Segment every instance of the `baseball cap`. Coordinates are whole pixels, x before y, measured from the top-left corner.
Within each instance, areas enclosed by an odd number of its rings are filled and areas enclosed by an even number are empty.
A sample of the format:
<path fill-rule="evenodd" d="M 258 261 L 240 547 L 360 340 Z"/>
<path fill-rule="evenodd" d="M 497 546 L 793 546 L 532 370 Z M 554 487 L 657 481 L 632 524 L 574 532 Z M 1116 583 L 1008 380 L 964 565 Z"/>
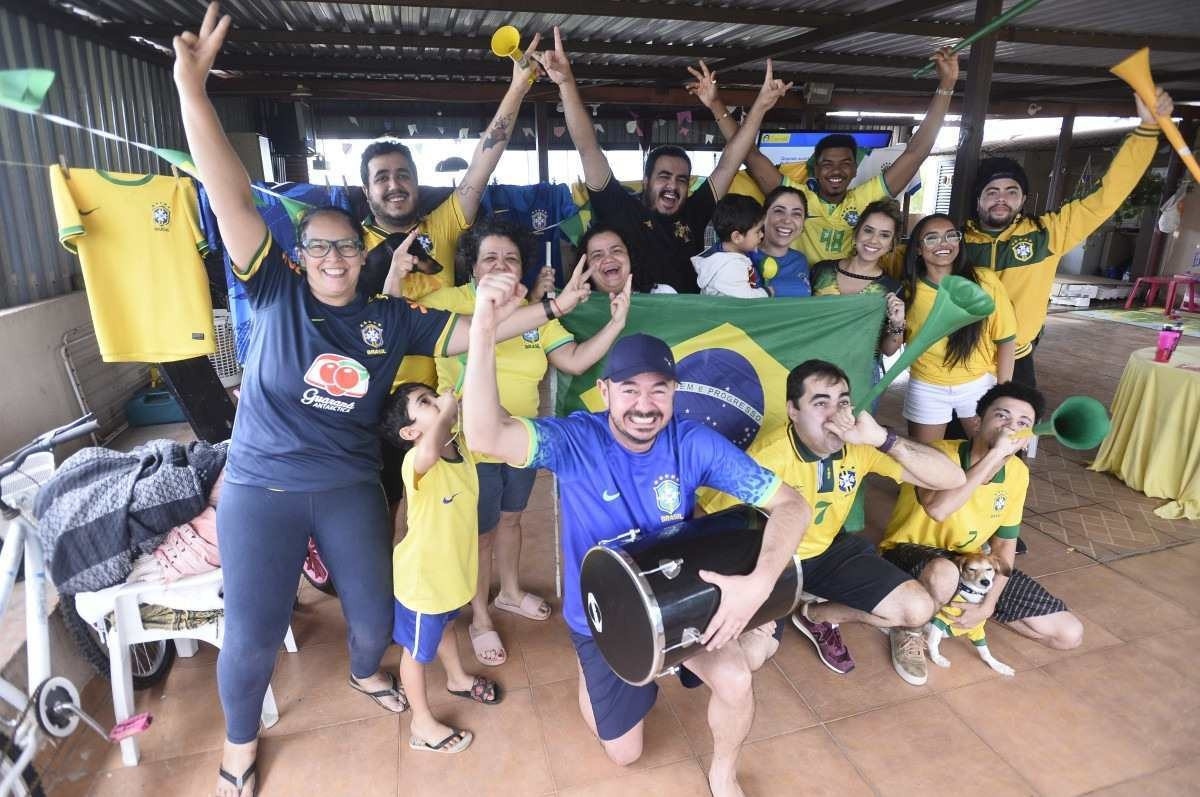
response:
<path fill-rule="evenodd" d="M 665 342 L 658 338 L 642 333 L 636 333 L 620 339 L 610 350 L 601 378 L 616 381 L 623 381 L 642 373 L 658 373 L 676 381 L 675 359 L 670 349 Z"/>

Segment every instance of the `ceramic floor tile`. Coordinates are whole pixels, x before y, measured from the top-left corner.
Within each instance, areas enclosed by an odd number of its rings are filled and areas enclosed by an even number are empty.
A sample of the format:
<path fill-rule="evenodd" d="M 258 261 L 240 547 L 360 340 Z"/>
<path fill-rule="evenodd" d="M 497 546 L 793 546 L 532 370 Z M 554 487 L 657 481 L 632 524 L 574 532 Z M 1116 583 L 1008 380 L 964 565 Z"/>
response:
<path fill-rule="evenodd" d="M 132 795 L 208 795 L 214 793 L 221 754 L 217 750 L 204 753 L 175 757 L 160 761 L 143 761 L 138 767 L 123 767 L 99 773 L 93 782 L 89 797 L 128 797 Z"/>
<path fill-rule="evenodd" d="M 1047 473 L 1044 478 L 1059 488 L 1072 492 L 1091 503 L 1110 502 L 1122 498 L 1132 491 L 1116 478 L 1105 473 L 1088 470 L 1081 466 L 1066 468 Z"/>
<path fill-rule="evenodd" d="M 1066 510 L 1047 512 L 1027 518 L 1026 522 L 1037 529 L 1098 561 L 1108 561 L 1131 554 L 1153 550 L 1178 543 L 1176 539 L 1163 531 L 1135 522 L 1125 515 L 1103 504 L 1094 504 Z"/>
<path fill-rule="evenodd" d="M 930 751 L 952 751 L 957 760 L 970 761 L 972 770 L 988 773 L 986 790 L 989 795 L 1028 795 L 1031 786 L 981 740 L 937 697 L 929 697 L 887 707 L 830 723 L 826 726 L 845 754 L 881 795 L 903 797 L 910 795 L 950 795 L 963 788 L 963 770 L 954 766 L 938 766 Z M 913 765 L 921 761 L 928 765 Z"/>
<path fill-rule="evenodd" d="M 754 720 L 746 741 L 755 741 L 812 726 L 817 723 L 817 719 L 796 690 L 770 660 L 753 677 L 755 710 Z M 707 715 L 711 692 L 705 685 L 691 690 L 683 686 L 677 677 L 663 679 L 661 696 L 666 697 L 683 727 L 693 751 L 702 755 L 712 753 L 713 743 Z"/>
<path fill-rule="evenodd" d="M 950 661 L 950 667 L 943 668 L 928 662 L 928 686 L 935 691 L 943 692 L 981 681 L 1006 677 L 995 671 L 980 658 L 975 647 L 964 636 L 953 639 L 944 639 L 940 647 L 940 653 Z M 1012 634 L 1005 634 L 999 624 L 992 622 L 985 627 L 989 650 L 995 658 L 1013 668 L 1019 673 L 1037 666 L 1036 660 L 1022 651 L 1022 647 Z"/>
<path fill-rule="evenodd" d="M 987 631 L 989 647 L 994 649 L 998 658 L 1020 670 L 1019 666 L 1007 658 L 1010 654 L 1006 652 L 1001 656 L 1000 651 L 1012 650 L 1025 661 L 1035 666 L 1041 666 L 1048 663 L 1080 655 L 1087 652 L 1122 644 L 1122 640 L 1117 637 L 1082 613 L 1074 611 L 1084 628 L 1083 641 L 1079 647 L 1069 650 L 1058 650 L 1050 648 L 1037 641 L 1021 636 L 1007 627 L 996 623 L 989 624 Z"/>
<path fill-rule="evenodd" d="M 1195 615 L 1182 607 L 1139 585 L 1131 579 L 1105 566 L 1097 566 L 1047 576 L 1038 580 L 1045 588 L 1065 601 L 1069 608 L 1077 611 L 1120 639 L 1127 641 L 1157 634 L 1166 630 L 1194 626 L 1196 621 Z"/>
<path fill-rule="evenodd" d="M 1167 503 L 1169 499 L 1161 498 L 1149 498 L 1133 491 L 1127 492 L 1140 496 L 1140 500 L 1129 501 L 1122 498 L 1116 498 L 1106 501 L 1105 504 L 1130 518 L 1134 525 L 1145 526 L 1178 540 L 1190 542 L 1200 540 L 1200 521 L 1184 519 L 1173 520 L 1159 517 L 1153 512 Z"/>
<path fill-rule="evenodd" d="M 1174 548 L 1164 550 L 1128 558 L 1113 562 L 1109 566 L 1149 589 L 1169 598 L 1181 606 L 1189 608 L 1200 615 L 1200 563 Z"/>
<path fill-rule="evenodd" d="M 578 671 L 577 656 L 566 626 L 560 618 L 552 617 L 549 621 L 541 623 L 527 623 L 517 631 L 516 640 L 525 663 L 528 682 L 532 685 L 540 685 L 576 677 Z"/>
<path fill-rule="evenodd" d="M 465 752 L 449 755 L 411 750 L 409 746 L 411 718 L 406 714 L 401 720 L 399 746 L 400 795 L 502 795 L 509 797 L 540 795 L 555 790 L 543 741 L 544 731 L 531 695 L 527 689 L 508 694 L 500 705 L 486 706 L 462 700 L 434 710 L 438 718 L 451 727 L 469 729 L 474 733 L 474 742 Z"/>
<path fill-rule="evenodd" d="M 399 720 L 394 717 L 380 717 L 263 740 L 259 756 L 260 776 L 257 794 L 265 797 L 307 794 L 342 794 L 366 797 L 390 797 L 396 794 L 400 770 L 398 750 Z"/>
<path fill-rule="evenodd" d="M 1195 794 L 1200 780 L 1200 761 L 1194 761 L 1188 764 L 1173 767 L 1090 793 L 1089 797 L 1178 797 L 1182 795 Z"/>
<path fill-rule="evenodd" d="M 350 721 L 377 719 L 385 712 L 368 697 L 352 689 L 349 684 L 349 658 L 344 642 L 305 647 L 294 654 L 281 654 L 272 680 L 272 684 L 281 720 L 272 728 L 264 732 L 264 736 L 285 735 Z"/>
<path fill-rule="evenodd" d="M 782 795 L 803 795 L 807 797 L 866 797 L 875 793 L 822 726 L 817 726 L 746 745 L 742 748 L 738 765 L 739 782 L 748 797 L 778 797 Z M 707 767 L 711 764 L 711 757 L 701 757 L 702 766 Z"/>
<path fill-rule="evenodd" d="M 888 637 L 873 628 L 858 624 L 846 624 L 841 627 L 843 638 L 856 663 L 855 670 L 843 675 L 832 672 L 819 659 L 812 644 L 789 624 L 775 661 L 822 721 L 828 721 L 898 702 L 914 699 L 931 693 L 930 686 L 914 687 L 901 680 L 892 667 Z"/>
<path fill-rule="evenodd" d="M 1038 530 L 1031 525 L 1025 524 L 1021 530 L 1021 538 L 1026 542 L 1028 549 L 1027 553 L 1020 556 L 1015 560 L 1016 568 L 1034 578 L 1050 574 L 1094 565 L 1094 560 L 1054 538 Z"/>
<path fill-rule="evenodd" d="M 1123 733 L 1139 732 L 1149 751 L 1175 764 L 1195 751 L 1196 740 L 1200 735 L 1200 692 L 1192 681 L 1157 659 L 1147 655 L 1140 645 L 1124 645 L 1116 648 L 1075 657 L 1045 666 L 1044 671 L 1082 700 L 1117 718 L 1117 725 Z"/>
<path fill-rule="evenodd" d="M 1086 505 L 1094 502 L 1056 485 L 1045 478 L 1043 473 L 1031 473 L 1025 506 L 1028 512 L 1040 514 Z"/>
<path fill-rule="evenodd" d="M 620 776 L 583 786 L 559 790 L 560 797 L 630 797 L 634 795 L 641 797 L 708 797 L 710 793 L 705 772 L 696 760 L 686 760 L 650 769 L 624 773 Z"/>
<path fill-rule="evenodd" d="M 1063 685 L 1036 669 L 1010 679 L 990 680 L 942 695 L 954 711 L 986 744 L 1044 795 L 1074 795 L 1161 769 L 1167 762 L 1147 749 L 1145 739 L 1128 729 L 1113 733 L 1119 718 L 1082 702 Z"/>
<path fill-rule="evenodd" d="M 1174 670 L 1195 683 L 1200 683 L 1200 667 L 1196 666 L 1200 658 L 1200 627 L 1183 630 L 1175 630 L 1139 640 L 1136 644 L 1145 655 L 1171 666 Z"/>
<path fill-rule="evenodd" d="M 609 760 L 596 738 L 586 725 L 579 711 L 577 679 L 573 679 L 532 688 L 540 720 L 545 746 L 548 751 L 555 784 L 559 790 L 610 779 L 625 771 Z M 694 757 L 682 728 L 666 700 L 660 699 L 645 720 L 645 744 L 643 755 L 631 768 L 646 769 Z"/>

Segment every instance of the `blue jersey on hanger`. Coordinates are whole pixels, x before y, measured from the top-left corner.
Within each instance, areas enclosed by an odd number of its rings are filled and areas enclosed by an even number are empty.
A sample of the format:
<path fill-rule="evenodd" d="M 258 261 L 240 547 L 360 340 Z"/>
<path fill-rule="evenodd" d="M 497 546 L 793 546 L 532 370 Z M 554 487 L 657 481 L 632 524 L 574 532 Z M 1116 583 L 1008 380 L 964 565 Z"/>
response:
<path fill-rule="evenodd" d="M 761 506 L 773 496 L 781 481 L 714 430 L 693 421 L 672 419 L 645 453 L 633 453 L 621 446 L 610 432 L 607 412 L 576 412 L 564 418 L 525 419 L 531 432 L 529 467 L 543 467 L 555 472 L 558 478 L 564 569 L 564 616 L 571 631 L 590 637 L 579 588 L 579 572 L 584 556 L 592 546 L 636 528 L 650 534 L 693 515 L 696 489 L 704 485 L 725 492 L 750 505 Z"/>
<path fill-rule="evenodd" d="M 563 286 L 574 263 L 565 270 L 561 258 L 559 243 L 564 236 L 558 224 L 577 214 L 579 209 L 574 203 L 568 184 L 540 183 L 527 186 L 489 184 L 481 201 L 479 218 L 495 213 L 510 216 L 522 227 L 533 232 L 539 245 L 533 262 L 522 279 L 531 288 L 545 257 L 545 242 L 551 242 L 551 264 L 554 268 L 556 285 Z"/>

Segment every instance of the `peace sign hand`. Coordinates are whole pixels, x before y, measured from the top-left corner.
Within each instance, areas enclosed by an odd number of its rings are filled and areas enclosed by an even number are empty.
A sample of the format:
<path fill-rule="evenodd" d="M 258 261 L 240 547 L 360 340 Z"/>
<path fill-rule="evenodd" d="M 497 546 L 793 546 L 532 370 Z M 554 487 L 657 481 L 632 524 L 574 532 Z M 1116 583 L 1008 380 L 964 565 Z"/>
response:
<path fill-rule="evenodd" d="M 205 16 L 197 33 L 186 31 L 174 37 L 173 44 L 176 55 L 173 72 L 176 84 L 181 93 L 185 91 L 198 91 L 203 93 L 207 77 L 220 50 L 231 24 L 231 18 L 227 15 L 220 15 L 219 4 L 213 1 L 208 7 Z"/>
<path fill-rule="evenodd" d="M 700 60 L 698 69 L 688 66 L 687 71 L 696 79 L 684 85 L 687 91 L 698 98 L 702 104 L 711 109 L 715 105 L 719 103 L 719 98 L 717 86 L 717 73 L 710 71 L 704 61 Z M 722 107 L 721 112 L 725 112 Z"/>
<path fill-rule="evenodd" d="M 580 258 L 569 279 L 563 289 L 556 298 L 555 302 L 563 315 L 570 313 L 578 304 L 590 297 L 591 287 L 589 280 L 592 270 L 584 268 L 587 261 L 587 256 L 585 252 Z"/>
<path fill-rule="evenodd" d="M 560 30 L 556 25 L 554 31 L 554 49 L 544 51 L 533 56 L 541 65 L 547 75 L 555 84 L 560 85 L 574 82 L 573 75 L 570 62 L 563 48 Z"/>
<path fill-rule="evenodd" d="M 774 78 L 772 60 L 768 59 L 763 83 L 755 103 L 765 111 L 770 109 L 792 88 L 793 83 Z"/>

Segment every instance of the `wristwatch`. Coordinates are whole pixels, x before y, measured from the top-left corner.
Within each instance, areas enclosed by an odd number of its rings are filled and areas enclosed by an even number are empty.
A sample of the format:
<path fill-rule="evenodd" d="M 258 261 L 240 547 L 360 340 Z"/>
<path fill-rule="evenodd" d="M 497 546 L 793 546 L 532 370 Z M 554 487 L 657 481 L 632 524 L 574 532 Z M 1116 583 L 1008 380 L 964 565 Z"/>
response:
<path fill-rule="evenodd" d="M 877 450 L 885 454 L 889 453 L 899 439 L 898 434 L 889 428 L 885 427 L 886 434 L 885 441 L 877 447 Z"/>

